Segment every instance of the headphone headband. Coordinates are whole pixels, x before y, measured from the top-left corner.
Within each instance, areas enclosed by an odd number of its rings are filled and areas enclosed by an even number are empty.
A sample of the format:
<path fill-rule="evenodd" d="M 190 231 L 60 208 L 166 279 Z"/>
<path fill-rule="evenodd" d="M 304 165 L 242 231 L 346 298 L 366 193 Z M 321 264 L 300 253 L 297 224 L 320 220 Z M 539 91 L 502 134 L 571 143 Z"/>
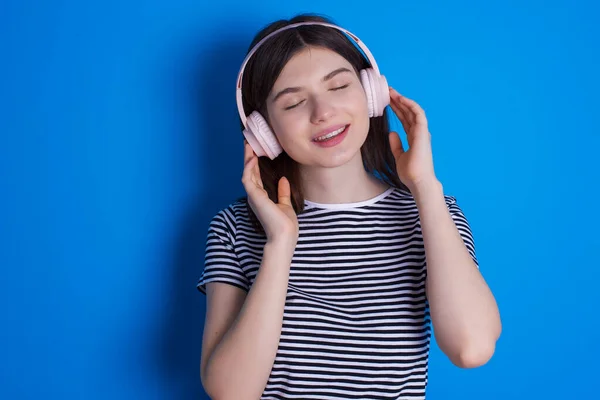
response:
<path fill-rule="evenodd" d="M 238 75 L 236 91 L 236 98 L 239 115 L 244 126 L 247 127 L 247 118 L 243 109 L 242 94 L 242 76 L 247 63 L 252 56 L 264 42 L 276 34 L 286 30 L 300 26 L 309 25 L 318 25 L 336 29 L 344 33 L 356 42 L 356 43 L 363 52 L 369 61 L 373 70 L 379 75 L 379 70 L 375 60 L 371 53 L 364 43 L 356 36 L 347 30 L 336 25 L 329 23 L 310 21 L 291 24 L 276 30 L 263 38 L 254 46 L 245 58 L 240 68 Z"/>

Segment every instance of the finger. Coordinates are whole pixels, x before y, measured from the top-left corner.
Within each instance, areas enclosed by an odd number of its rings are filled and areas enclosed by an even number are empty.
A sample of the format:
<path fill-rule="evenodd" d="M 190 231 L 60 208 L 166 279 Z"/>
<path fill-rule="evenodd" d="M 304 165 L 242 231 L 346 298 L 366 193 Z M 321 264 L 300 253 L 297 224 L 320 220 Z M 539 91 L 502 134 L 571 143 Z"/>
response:
<path fill-rule="evenodd" d="M 398 134 L 393 131 L 389 133 L 389 137 L 390 147 L 395 159 L 397 159 L 404 151 L 403 145 Z"/>
<path fill-rule="evenodd" d="M 414 116 L 414 123 L 422 124 L 427 125 L 427 121 L 424 109 L 416 102 L 413 100 L 403 96 L 400 96 L 400 102 L 406 106 L 411 112 Z"/>
<path fill-rule="evenodd" d="M 278 183 L 278 203 L 292 207 L 291 200 L 291 191 L 290 184 L 286 177 L 281 177 Z"/>
<path fill-rule="evenodd" d="M 242 182 L 246 190 L 246 191 L 250 191 L 254 188 L 258 188 L 262 189 L 263 187 L 262 181 L 260 176 L 260 172 L 258 168 L 258 157 L 251 157 L 245 166 L 242 177 Z"/>
<path fill-rule="evenodd" d="M 247 141 L 245 139 L 244 141 L 244 165 L 245 167 L 252 158 L 253 158 L 254 154 L 254 153 L 251 147 Z"/>
<path fill-rule="evenodd" d="M 410 123 L 405 111 L 399 108 L 396 104 L 391 102 L 390 105 L 392 109 L 393 110 L 400 121 L 405 132 L 408 133 L 411 127 L 411 123 Z"/>
<path fill-rule="evenodd" d="M 393 89 L 390 93 L 390 102 L 396 106 L 397 108 L 401 109 L 406 117 L 406 119 L 411 125 L 415 123 L 416 117 L 415 112 L 402 100 L 406 98 Z"/>
<path fill-rule="evenodd" d="M 244 168 L 242 176 L 242 182 L 243 182 L 245 186 L 253 182 L 253 177 L 254 173 L 253 169 L 254 165 L 256 162 L 256 158 L 250 158 L 245 165 Z"/>
<path fill-rule="evenodd" d="M 412 111 L 401 101 L 402 95 L 392 88 L 390 91 L 390 104 L 392 107 L 400 110 L 404 116 L 405 123 L 408 123 L 410 128 L 414 122 L 414 117 Z"/>
<path fill-rule="evenodd" d="M 252 171 L 253 169 L 253 177 L 257 186 L 261 188 L 264 188 L 263 183 L 261 175 L 258 157 L 253 158 L 257 161 L 253 163 Z"/>
<path fill-rule="evenodd" d="M 257 187 L 263 189 L 264 187 L 261 177 L 259 165 L 258 158 L 249 144 L 245 140 L 245 159 L 244 172 L 242 180 L 246 179 L 247 181 L 253 183 Z"/>

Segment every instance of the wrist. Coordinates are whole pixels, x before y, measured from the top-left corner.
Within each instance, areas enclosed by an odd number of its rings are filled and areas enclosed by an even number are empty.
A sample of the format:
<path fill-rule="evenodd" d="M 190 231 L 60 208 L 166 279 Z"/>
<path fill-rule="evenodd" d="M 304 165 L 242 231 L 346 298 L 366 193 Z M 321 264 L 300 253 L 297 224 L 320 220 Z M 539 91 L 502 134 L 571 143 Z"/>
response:
<path fill-rule="evenodd" d="M 284 236 L 279 236 L 275 238 L 269 238 L 265 245 L 264 252 L 275 253 L 279 257 L 285 257 L 291 259 L 294 253 L 297 242 L 296 238 Z"/>
<path fill-rule="evenodd" d="M 414 185 L 411 185 L 410 189 L 413 196 L 418 204 L 425 202 L 433 198 L 443 197 L 443 185 L 439 180 L 435 179 L 429 179 L 431 180 L 422 181 Z"/>

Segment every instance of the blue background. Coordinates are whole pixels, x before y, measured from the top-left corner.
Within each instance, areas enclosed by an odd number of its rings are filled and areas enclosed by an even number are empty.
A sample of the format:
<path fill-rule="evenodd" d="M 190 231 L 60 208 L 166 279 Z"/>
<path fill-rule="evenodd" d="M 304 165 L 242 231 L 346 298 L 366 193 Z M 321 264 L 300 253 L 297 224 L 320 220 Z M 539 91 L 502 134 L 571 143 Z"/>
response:
<path fill-rule="evenodd" d="M 598 150 L 600 143 L 598 112 L 600 35 L 598 6 L 580 1 L 471 2 L 389 1 L 368 4 L 343 1 L 138 1 L 3 1 L 0 5 L 0 190 L 0 263 L 2 270 L 0 349 L 0 399 L 179 399 L 204 398 L 198 375 L 205 299 L 194 287 L 201 272 L 206 226 L 216 211 L 244 193 L 241 183 L 242 149 L 234 97 L 235 76 L 251 38 L 264 24 L 302 12 L 323 12 L 360 37 L 370 48 L 391 85 L 423 105 L 429 118 L 436 169 L 447 193 L 457 197 L 473 228 L 482 272 L 499 300 L 504 330 L 493 359 L 481 369 L 460 371 L 433 345 L 428 399 L 590 399 L 600 395 L 592 383 L 599 371 L 599 271 Z"/>

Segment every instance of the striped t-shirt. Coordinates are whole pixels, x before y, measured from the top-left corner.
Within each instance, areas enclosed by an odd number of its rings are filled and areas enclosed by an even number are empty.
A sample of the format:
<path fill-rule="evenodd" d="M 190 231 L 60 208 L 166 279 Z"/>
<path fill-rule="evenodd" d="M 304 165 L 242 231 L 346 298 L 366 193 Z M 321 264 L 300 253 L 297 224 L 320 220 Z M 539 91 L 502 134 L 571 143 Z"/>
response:
<path fill-rule="evenodd" d="M 366 201 L 348 204 L 319 204 L 307 201 L 305 209 L 299 216 L 299 238 L 291 264 L 282 331 L 276 356 L 262 399 L 424 399 L 428 377 L 428 360 L 431 331 L 425 286 L 426 272 L 425 254 L 418 210 L 411 193 L 391 187 L 379 196 Z M 224 282 L 248 291 L 256 277 L 261 260 L 265 238 L 255 232 L 248 217 L 246 200 L 238 200 L 216 214 L 209 225 L 204 269 L 197 287 L 204 294 L 207 282 Z M 454 197 L 445 195 L 445 201 L 471 255 L 477 264 L 470 227 Z"/>

